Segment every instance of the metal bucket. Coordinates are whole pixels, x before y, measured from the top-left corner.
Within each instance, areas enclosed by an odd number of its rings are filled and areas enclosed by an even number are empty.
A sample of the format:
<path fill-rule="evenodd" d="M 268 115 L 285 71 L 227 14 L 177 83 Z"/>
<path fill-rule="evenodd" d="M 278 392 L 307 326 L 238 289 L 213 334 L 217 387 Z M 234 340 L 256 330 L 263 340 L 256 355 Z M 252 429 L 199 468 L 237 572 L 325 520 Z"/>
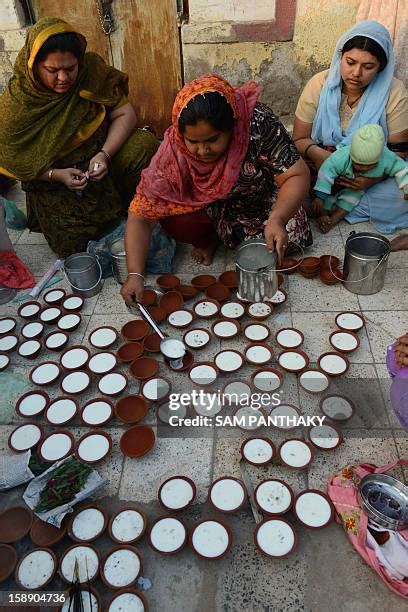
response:
<path fill-rule="evenodd" d="M 109 248 L 109 252 L 111 257 L 113 274 L 114 277 L 119 284 L 123 284 L 127 280 L 128 272 L 126 258 L 126 254 L 125 247 L 124 238 L 118 238 L 110 243 Z"/>
<path fill-rule="evenodd" d="M 241 300 L 249 302 L 259 302 L 266 301 L 274 296 L 278 288 L 278 283 L 276 270 L 277 262 L 277 256 L 275 252 L 271 252 L 267 249 L 265 240 L 258 238 L 253 238 L 243 242 L 237 247 L 235 264 L 238 276 L 238 284 L 237 297 Z"/>
<path fill-rule="evenodd" d="M 346 289 L 356 294 L 363 295 L 370 295 L 381 291 L 384 285 L 386 271 L 388 259 L 390 252 L 390 243 L 386 238 L 379 234 L 364 232 L 359 233 L 351 232 L 346 242 L 343 272 L 343 283 Z"/>
<path fill-rule="evenodd" d="M 64 260 L 64 272 L 69 283 L 73 291 L 84 298 L 89 298 L 97 294 L 101 290 L 102 284 L 102 271 L 98 258 L 87 252 L 73 254 Z"/>

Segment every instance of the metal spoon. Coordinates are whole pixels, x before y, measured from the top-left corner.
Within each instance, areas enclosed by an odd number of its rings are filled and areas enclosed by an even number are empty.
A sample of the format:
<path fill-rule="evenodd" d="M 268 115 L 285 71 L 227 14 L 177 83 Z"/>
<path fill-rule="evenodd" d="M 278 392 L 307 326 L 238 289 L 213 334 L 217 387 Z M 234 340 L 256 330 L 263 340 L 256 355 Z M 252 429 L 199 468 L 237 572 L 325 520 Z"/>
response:
<path fill-rule="evenodd" d="M 158 334 L 161 339 L 160 346 L 160 351 L 170 362 L 171 367 L 175 369 L 180 369 L 183 365 L 183 358 L 186 352 L 186 345 L 180 340 L 165 336 L 156 322 L 145 307 L 140 302 L 136 303 L 143 317 L 157 334 Z"/>

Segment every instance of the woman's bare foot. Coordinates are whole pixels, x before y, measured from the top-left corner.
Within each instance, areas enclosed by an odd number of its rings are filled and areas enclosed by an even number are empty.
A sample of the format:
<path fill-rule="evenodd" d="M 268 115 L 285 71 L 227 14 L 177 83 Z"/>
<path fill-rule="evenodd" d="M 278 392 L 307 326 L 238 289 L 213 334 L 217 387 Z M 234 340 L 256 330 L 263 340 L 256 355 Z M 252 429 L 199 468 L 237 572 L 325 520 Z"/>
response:
<path fill-rule="evenodd" d="M 199 248 L 197 247 L 192 250 L 192 257 L 195 262 L 203 265 L 207 266 L 211 265 L 219 242 L 218 238 L 214 238 L 214 239 L 209 246 Z"/>
<path fill-rule="evenodd" d="M 332 221 L 330 216 L 326 215 L 321 215 L 317 220 L 317 222 L 322 233 L 328 233 L 332 228 Z"/>
<path fill-rule="evenodd" d="M 408 250 L 408 234 L 404 234 L 406 235 L 402 235 L 398 236 L 391 241 L 391 251 Z"/>

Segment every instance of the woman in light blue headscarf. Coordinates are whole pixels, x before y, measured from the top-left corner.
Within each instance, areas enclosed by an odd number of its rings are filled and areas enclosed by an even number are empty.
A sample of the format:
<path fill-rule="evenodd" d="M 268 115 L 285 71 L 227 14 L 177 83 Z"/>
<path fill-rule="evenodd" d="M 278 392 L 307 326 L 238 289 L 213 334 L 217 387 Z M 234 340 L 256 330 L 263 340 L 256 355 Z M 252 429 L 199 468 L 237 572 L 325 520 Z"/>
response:
<path fill-rule="evenodd" d="M 330 68 L 313 76 L 303 90 L 296 109 L 293 137 L 299 151 L 308 162 L 313 172 L 317 170 L 334 149 L 350 144 L 352 136 L 357 129 L 369 123 L 375 123 L 381 125 L 387 140 L 387 146 L 403 158 L 408 154 L 408 95 L 403 83 L 394 77 L 394 57 L 391 39 L 387 29 L 377 21 L 367 20 L 354 25 L 337 43 Z M 366 177 L 356 177 L 352 180 L 342 176 L 338 181 L 338 186 L 366 190 L 358 206 L 345 218 L 351 223 L 370 221 L 380 233 L 387 234 L 408 226 L 408 204 L 392 179 L 370 179 Z"/>

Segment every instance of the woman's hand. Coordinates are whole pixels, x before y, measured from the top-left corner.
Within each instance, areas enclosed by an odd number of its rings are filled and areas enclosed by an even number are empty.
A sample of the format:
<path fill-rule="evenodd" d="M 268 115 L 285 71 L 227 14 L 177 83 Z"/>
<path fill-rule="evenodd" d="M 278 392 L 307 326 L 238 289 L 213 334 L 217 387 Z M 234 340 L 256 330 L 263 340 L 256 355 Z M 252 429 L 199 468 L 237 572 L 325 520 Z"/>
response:
<path fill-rule="evenodd" d="M 126 281 L 122 286 L 120 293 L 125 302 L 129 306 L 134 305 L 135 302 L 142 302 L 144 289 L 144 279 L 139 276 L 135 275 L 129 275 Z"/>
<path fill-rule="evenodd" d="M 91 181 L 100 181 L 105 177 L 108 172 L 108 166 L 107 157 L 101 152 L 99 152 L 91 158 L 88 169 L 89 175 Z"/>
<path fill-rule="evenodd" d="M 397 340 L 397 344 L 396 344 L 394 349 L 395 353 L 395 359 L 398 366 L 402 367 L 408 365 L 408 334 L 405 334 Z"/>
<path fill-rule="evenodd" d="M 281 220 L 270 217 L 265 226 L 264 232 L 267 248 L 271 251 L 276 251 L 278 256 L 279 262 L 283 259 L 285 250 L 288 243 L 288 234 L 285 227 L 285 223 Z"/>
<path fill-rule="evenodd" d="M 78 169 L 74 168 L 67 168 L 63 169 L 54 169 L 52 175 L 52 182 L 59 182 L 61 183 L 70 190 L 75 191 L 81 191 L 85 189 L 87 185 L 88 181 L 86 177 L 82 171 Z"/>
<path fill-rule="evenodd" d="M 336 179 L 335 184 L 344 187 L 350 188 L 356 190 L 365 190 L 374 185 L 382 181 L 384 177 L 371 177 L 357 176 L 353 179 L 341 176 Z"/>

